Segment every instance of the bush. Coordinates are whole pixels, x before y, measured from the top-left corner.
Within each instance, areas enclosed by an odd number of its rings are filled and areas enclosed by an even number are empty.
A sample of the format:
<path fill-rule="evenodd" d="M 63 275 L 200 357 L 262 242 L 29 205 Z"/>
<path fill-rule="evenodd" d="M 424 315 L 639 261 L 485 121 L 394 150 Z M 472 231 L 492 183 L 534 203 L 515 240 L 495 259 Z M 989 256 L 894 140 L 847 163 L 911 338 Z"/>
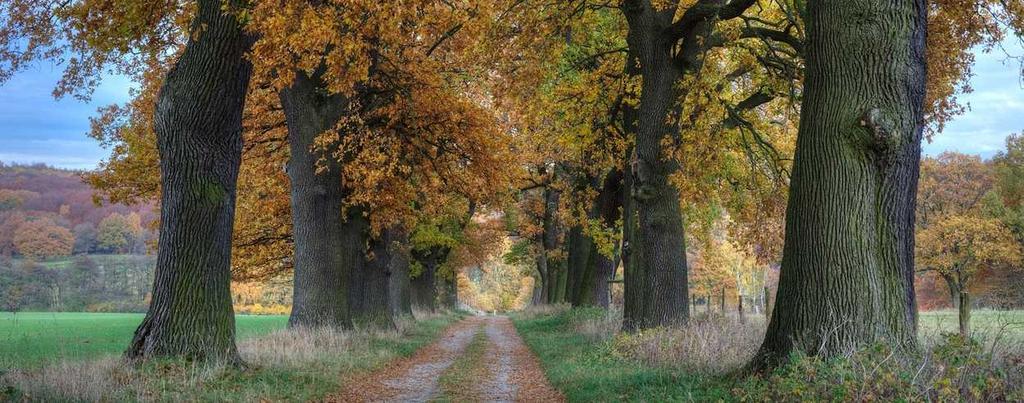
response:
<path fill-rule="evenodd" d="M 978 341 L 964 338 L 955 334 L 944 334 L 941 342 L 912 359 L 897 359 L 890 346 L 879 344 L 844 357 L 825 359 L 795 353 L 787 363 L 765 377 L 753 377 L 734 390 L 737 397 L 746 401 L 877 401 L 1018 401 L 1024 398 L 1024 386 L 1020 356 L 994 356 L 991 350 L 986 351 Z"/>

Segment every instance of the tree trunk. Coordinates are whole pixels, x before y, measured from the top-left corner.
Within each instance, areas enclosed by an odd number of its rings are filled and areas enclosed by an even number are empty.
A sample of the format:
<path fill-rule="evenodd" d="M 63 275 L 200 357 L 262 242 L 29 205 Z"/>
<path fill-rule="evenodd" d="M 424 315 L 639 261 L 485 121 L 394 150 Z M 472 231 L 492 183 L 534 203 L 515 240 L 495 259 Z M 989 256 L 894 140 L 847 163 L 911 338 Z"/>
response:
<path fill-rule="evenodd" d="M 393 317 L 412 316 L 411 291 L 411 283 L 409 275 L 410 258 L 408 233 L 403 229 L 396 226 L 385 231 L 388 235 L 384 238 L 388 241 L 385 246 L 388 272 L 389 272 L 389 306 Z"/>
<path fill-rule="evenodd" d="M 253 40 L 244 33 L 237 16 L 222 13 L 222 1 L 200 0 L 190 30 L 192 34 L 181 56 L 168 73 L 157 100 L 154 125 L 161 168 L 161 223 L 152 301 L 126 352 L 129 360 L 159 356 L 175 356 L 201 360 L 208 359 L 240 363 L 235 343 L 234 316 L 230 291 L 231 246 L 235 207 L 236 187 L 242 149 L 242 113 L 253 66 L 243 57 Z M 241 6 L 242 1 L 229 1 L 231 6 Z"/>
<path fill-rule="evenodd" d="M 769 287 L 765 286 L 763 292 L 764 292 L 763 297 L 764 310 L 766 318 L 771 318 L 772 314 L 771 296 Z"/>
<path fill-rule="evenodd" d="M 312 149 L 317 136 L 333 128 L 341 117 L 344 103 L 343 97 L 326 95 L 316 80 L 299 71 L 291 87 L 281 92 L 280 97 L 288 125 L 288 136 L 291 152 L 287 167 L 291 188 L 291 201 L 293 225 L 294 273 L 293 307 L 288 327 L 351 327 L 348 302 L 349 277 L 353 268 L 346 265 L 352 260 L 345 257 L 348 245 L 343 244 L 344 202 L 340 163 L 330 154 L 319 165 L 322 155 Z M 318 166 L 323 170 L 318 173 Z"/>
<path fill-rule="evenodd" d="M 613 256 L 606 256 L 601 253 L 596 243 L 591 239 L 589 239 L 590 249 L 587 269 L 582 279 L 581 287 L 577 301 L 578 305 L 586 305 L 607 308 L 610 302 L 609 287 L 608 283 L 614 276 L 614 272 L 617 265 L 617 256 L 621 254 L 618 250 L 613 251 Z M 597 197 L 593 208 L 594 216 L 600 219 L 604 228 L 615 228 L 618 224 L 621 214 L 623 191 L 623 179 L 622 170 L 614 169 L 606 174 Z"/>
<path fill-rule="evenodd" d="M 640 309 L 623 312 L 631 316 L 623 319 L 628 327 L 645 328 L 682 323 L 688 318 L 689 313 L 684 230 L 679 191 L 669 181 L 669 177 L 679 171 L 679 163 L 666 152 L 664 145 L 666 141 L 676 144 L 681 140 L 677 123 L 681 93 L 677 84 L 683 73 L 672 61 L 672 42 L 661 35 L 673 21 L 675 9 L 657 10 L 648 3 L 644 5 L 624 6 L 623 11 L 629 26 L 627 42 L 638 62 L 641 87 L 636 124 L 635 158 L 632 162 L 633 188 L 632 195 L 638 222 L 635 241 L 640 245 L 634 253 L 632 265 L 643 274 L 644 280 L 639 297 L 643 303 Z"/>
<path fill-rule="evenodd" d="M 969 325 L 971 313 L 971 306 L 970 295 L 966 290 L 962 290 L 959 294 L 959 334 L 964 337 L 969 337 L 970 329 Z"/>
<path fill-rule="evenodd" d="M 442 291 L 443 291 L 441 300 L 443 308 L 450 310 L 454 310 L 458 309 L 458 297 L 457 276 L 455 273 L 451 273 L 447 276 L 442 277 Z"/>
<path fill-rule="evenodd" d="M 809 2 L 806 77 L 788 207 L 781 277 L 774 311 L 760 355 L 762 364 L 774 365 L 798 348 L 811 355 L 834 356 L 880 340 L 899 349 L 915 345 L 916 305 L 913 285 L 914 215 L 919 167 L 925 83 L 926 2 L 922 0 L 877 0 L 849 1 L 827 0 Z"/>
<path fill-rule="evenodd" d="M 592 270 L 591 261 L 593 249 L 593 243 L 590 237 L 584 235 L 582 226 L 576 225 L 569 229 L 565 243 L 568 254 L 566 264 L 566 301 L 575 306 L 582 306 L 584 298 L 588 298 L 590 290 L 586 289 L 584 283 L 589 281 L 588 277 L 592 277 L 593 272 L 587 273 Z"/>
<path fill-rule="evenodd" d="M 539 278 L 539 283 L 535 285 L 535 288 L 539 288 L 539 303 L 550 303 L 549 290 L 550 277 L 547 267 L 547 258 L 544 254 L 537 256 L 537 267 Z"/>
<path fill-rule="evenodd" d="M 738 302 L 737 309 L 739 319 L 742 323 L 745 320 L 743 308 L 743 296 L 738 293 L 737 298 L 737 304 Z"/>
<path fill-rule="evenodd" d="M 350 278 L 348 301 L 350 318 L 354 325 L 376 327 L 393 327 L 389 301 L 389 275 L 386 256 L 386 243 L 382 241 L 380 236 L 373 239 L 369 239 L 370 224 L 362 208 L 353 207 L 348 210 L 347 219 L 344 226 L 345 245 L 352 253 L 346 253 L 346 258 L 353 269 Z"/>
<path fill-rule="evenodd" d="M 557 258 L 553 252 L 560 247 L 561 230 L 557 216 L 558 207 L 560 202 L 560 191 L 549 187 L 544 191 L 545 209 L 542 223 L 543 227 L 542 242 L 542 257 L 546 259 L 545 266 L 547 273 L 547 289 L 548 303 L 558 303 L 564 301 L 565 279 L 564 267 L 565 259 Z"/>
<path fill-rule="evenodd" d="M 423 311 L 432 312 L 436 311 L 438 305 L 437 278 L 437 272 L 443 260 L 447 258 L 448 248 L 440 247 L 432 247 L 425 251 L 413 251 L 412 253 L 415 260 L 420 263 L 421 271 L 416 277 L 411 279 L 411 301 L 413 308 Z"/>

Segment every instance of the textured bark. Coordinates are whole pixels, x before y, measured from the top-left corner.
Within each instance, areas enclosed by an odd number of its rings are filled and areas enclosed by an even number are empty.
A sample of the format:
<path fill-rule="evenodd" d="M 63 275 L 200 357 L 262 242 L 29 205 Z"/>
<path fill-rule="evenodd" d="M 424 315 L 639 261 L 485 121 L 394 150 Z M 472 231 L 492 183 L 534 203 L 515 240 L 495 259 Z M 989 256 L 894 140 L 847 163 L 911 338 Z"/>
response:
<path fill-rule="evenodd" d="M 389 275 L 389 305 L 393 317 L 412 316 L 411 285 L 409 270 L 410 261 L 408 233 L 403 229 L 395 227 L 386 231 L 388 234 L 386 248 L 387 254 L 386 258 Z"/>
<path fill-rule="evenodd" d="M 595 306 L 607 308 L 610 301 L 608 281 L 611 280 L 618 262 L 619 251 L 615 251 L 612 257 L 603 255 L 594 241 L 588 238 L 588 245 L 590 250 L 587 256 L 586 266 L 580 278 L 580 285 L 577 290 L 573 304 L 580 306 Z M 615 228 L 621 215 L 623 192 L 622 171 L 615 169 L 608 173 L 603 180 L 592 209 L 592 214 L 595 218 L 599 218 L 604 226 L 608 228 Z"/>
<path fill-rule="evenodd" d="M 898 349 L 915 345 L 916 307 L 913 284 L 914 214 L 919 167 L 925 83 L 926 2 L 922 0 L 863 0 L 853 1 L 824 0 L 809 3 L 806 79 L 789 200 L 781 277 L 774 311 L 761 352 L 761 361 L 772 365 L 798 348 L 812 355 L 835 356 L 871 343 L 884 342 Z"/>
<path fill-rule="evenodd" d="M 441 280 L 442 287 L 441 288 L 441 298 L 440 298 L 442 307 L 448 310 L 454 310 L 458 308 L 458 295 L 457 278 L 453 273 L 447 276 L 444 276 Z"/>
<path fill-rule="evenodd" d="M 318 164 L 323 155 L 312 149 L 316 137 L 334 127 L 342 115 L 344 103 L 343 97 L 326 95 L 316 80 L 299 71 L 291 87 L 281 92 L 280 97 L 286 118 L 291 155 L 286 170 L 290 179 L 294 242 L 294 291 L 292 312 L 289 321 L 289 327 L 351 327 L 348 303 L 349 278 L 353 268 L 345 254 L 354 252 L 350 246 L 344 244 L 343 227 L 345 219 L 343 211 L 345 194 L 342 189 L 341 167 L 337 159 L 329 155 Z"/>
<path fill-rule="evenodd" d="M 536 264 L 539 278 L 538 279 L 538 283 L 534 288 L 539 288 L 538 297 L 538 303 L 550 303 L 550 298 L 548 294 L 549 288 L 549 274 L 547 268 L 547 258 L 543 253 L 536 258 Z"/>
<path fill-rule="evenodd" d="M 450 249 L 443 247 L 433 247 L 423 251 L 412 251 L 413 258 L 421 265 L 421 272 L 415 277 L 411 279 L 411 303 L 414 309 L 431 312 L 436 311 L 438 306 L 438 279 L 437 272 L 440 267 L 442 262 L 446 260 Z"/>
<path fill-rule="evenodd" d="M 354 280 L 351 288 L 350 309 L 353 323 L 360 326 L 377 327 L 394 327 L 395 312 L 405 308 L 400 307 L 400 297 L 392 296 L 398 288 L 395 283 L 393 270 L 397 267 L 393 260 L 401 258 L 395 256 L 401 237 L 400 231 L 393 228 L 389 228 L 382 231 L 380 235 L 369 241 L 369 253 L 363 254 L 358 269 L 353 276 Z"/>
<path fill-rule="evenodd" d="M 237 180 L 242 150 L 242 113 L 252 68 L 243 55 L 253 42 L 244 32 L 236 16 L 222 14 L 220 1 L 200 0 L 190 31 L 192 34 L 183 53 L 167 75 L 157 100 L 154 129 L 156 133 L 161 172 L 161 227 L 152 301 L 146 316 L 136 331 L 126 354 L 129 359 L 170 356 L 239 362 L 235 341 L 234 317 L 230 292 L 230 263 Z M 230 1 L 235 7 L 242 2 Z"/>
<path fill-rule="evenodd" d="M 566 288 L 567 301 L 574 306 L 582 306 L 584 298 L 589 299 L 591 290 L 587 288 L 592 286 L 591 282 L 593 278 L 593 259 L 596 252 L 592 239 L 584 234 L 581 226 L 572 226 L 568 232 L 566 242 L 568 253 L 566 266 L 567 270 L 567 284 Z"/>
<path fill-rule="evenodd" d="M 961 291 L 959 294 L 958 314 L 959 320 L 959 334 L 964 337 L 969 337 L 970 327 L 969 325 L 971 316 L 971 302 L 969 293 L 965 291 Z"/>
<path fill-rule="evenodd" d="M 631 161 L 632 175 L 632 209 L 636 211 L 637 228 L 630 242 L 637 247 L 631 252 L 630 265 L 640 275 L 627 277 L 626 281 L 643 280 L 635 296 L 640 304 L 624 311 L 624 326 L 628 329 L 639 329 L 681 323 L 688 319 L 689 313 L 684 231 L 679 191 L 669 181 L 669 176 L 679 171 L 679 163 L 665 155 L 663 144 L 666 140 L 677 144 L 680 140 L 678 125 L 679 101 L 682 93 L 676 84 L 684 72 L 673 60 L 673 41 L 663 34 L 672 23 L 675 12 L 675 7 L 657 11 L 648 1 L 630 1 L 622 7 L 629 27 L 627 42 L 638 66 L 641 79 L 640 100 L 636 111 L 635 158 Z"/>
<path fill-rule="evenodd" d="M 557 213 L 561 195 L 559 190 L 549 187 L 544 190 L 544 200 L 545 208 L 542 220 L 542 233 L 541 246 L 542 250 L 541 257 L 545 260 L 544 264 L 545 280 L 547 303 L 558 303 L 564 301 L 565 274 L 564 269 L 565 259 L 555 258 L 555 251 L 560 247 L 561 227 L 557 218 Z"/>

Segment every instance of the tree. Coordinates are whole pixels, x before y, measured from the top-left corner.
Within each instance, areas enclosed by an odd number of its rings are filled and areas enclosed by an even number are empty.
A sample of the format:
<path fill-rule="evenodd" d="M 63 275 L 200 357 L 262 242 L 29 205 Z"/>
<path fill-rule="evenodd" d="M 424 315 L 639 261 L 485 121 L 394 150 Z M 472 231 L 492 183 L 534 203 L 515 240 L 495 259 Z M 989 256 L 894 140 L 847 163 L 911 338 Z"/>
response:
<path fill-rule="evenodd" d="M 109 253 L 123 253 L 127 251 L 130 244 L 135 235 L 130 223 L 126 217 L 117 213 L 112 213 L 100 221 L 99 225 L 96 229 L 96 245 L 99 249 Z"/>
<path fill-rule="evenodd" d="M 73 252 L 77 254 L 87 254 L 93 251 L 97 246 L 97 236 L 96 225 L 90 222 L 85 222 L 75 226 L 72 231 L 75 239 L 75 242 Z"/>
<path fill-rule="evenodd" d="M 40 218 L 24 222 L 18 227 L 13 236 L 13 244 L 20 255 L 31 259 L 42 260 L 70 256 L 72 252 L 75 241 L 74 237 L 70 231 L 63 227 L 56 225 L 51 219 Z"/>
<path fill-rule="evenodd" d="M 884 341 L 903 352 L 916 344 L 916 307 L 913 288 L 914 214 L 924 116 L 926 23 L 928 8 L 923 0 L 873 1 L 862 2 L 820 1 L 807 3 L 806 75 L 787 214 L 781 278 L 772 317 L 755 366 L 773 366 L 798 349 L 812 355 L 835 356 L 867 344 Z"/>
<path fill-rule="evenodd" d="M 959 326 L 960 334 L 967 337 L 969 333 L 970 311 L 971 303 L 969 288 L 976 279 L 985 271 L 1003 270 L 1016 267 L 1021 261 L 1020 247 L 1009 230 L 997 219 L 973 215 L 956 214 L 943 217 L 918 233 L 916 254 L 920 271 L 935 271 L 945 280 L 955 305 L 959 307 Z"/>
<path fill-rule="evenodd" d="M 200 0 L 190 28 L 190 39 L 164 81 L 156 104 L 154 124 L 161 164 L 161 228 L 152 302 L 145 318 L 136 331 L 126 355 L 131 358 L 173 356 L 240 362 L 235 344 L 234 319 L 229 288 L 231 248 L 237 178 L 242 150 L 242 115 L 252 67 L 244 56 L 253 39 L 243 31 L 239 15 L 227 12 L 220 1 Z M 226 3 L 228 11 L 244 6 L 239 0 Z"/>

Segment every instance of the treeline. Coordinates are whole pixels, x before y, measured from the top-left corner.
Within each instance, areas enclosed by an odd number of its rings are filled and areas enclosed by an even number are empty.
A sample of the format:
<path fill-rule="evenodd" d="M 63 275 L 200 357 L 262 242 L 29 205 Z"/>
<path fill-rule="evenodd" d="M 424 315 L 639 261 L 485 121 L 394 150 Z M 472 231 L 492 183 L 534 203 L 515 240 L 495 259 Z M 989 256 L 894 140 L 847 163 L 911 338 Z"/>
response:
<path fill-rule="evenodd" d="M 86 94 L 97 73 L 110 65 L 136 78 L 141 87 L 132 102 L 103 109 L 91 133 L 113 153 L 89 181 L 116 202 L 159 200 L 162 221 L 151 305 L 128 350 L 128 357 L 180 356 L 236 362 L 230 279 L 263 279 L 292 274 L 295 283 L 290 327 L 388 326 L 415 306 L 430 310 L 456 306 L 459 256 L 484 256 L 495 247 L 494 223 L 526 240 L 510 258 L 536 275 L 534 302 L 606 306 L 617 266 L 622 266 L 624 332 L 679 325 L 691 317 L 691 259 L 704 261 L 708 278 L 733 277 L 739 290 L 760 267 L 762 287 L 770 264 L 782 262 L 766 338 L 752 368 L 769 368 L 797 351 L 830 357 L 883 341 L 902 354 L 916 347 L 915 242 L 922 138 L 961 110 L 955 99 L 970 72 L 971 48 L 998 43 L 1003 28 L 1020 28 L 1019 8 L 1002 3 L 899 1 L 622 1 L 615 4 L 518 0 L 442 2 L 195 1 L 195 8 L 169 3 L 125 10 L 120 2 L 72 2 L 50 8 L 25 3 L 0 32 L 0 47 L 29 43 L 33 52 L 2 52 L 12 72 L 29 62 L 71 52 L 89 62 L 69 65 L 57 93 Z"/>
<path fill-rule="evenodd" d="M 97 256 L 79 255 L 69 260 L 44 264 L 27 259 L 14 259 L 0 257 L 0 306 L 3 310 L 12 312 L 25 311 L 121 312 L 143 312 L 148 305 L 152 283 L 154 257 L 150 255 L 127 255 Z"/>
<path fill-rule="evenodd" d="M 44 260 L 65 257 L 75 254 L 108 253 L 123 253 L 144 254 L 153 242 L 156 233 L 151 227 L 155 220 L 153 208 L 147 204 L 130 207 L 124 204 L 106 203 L 98 204 L 94 191 L 83 179 L 81 172 L 51 168 L 44 165 L 8 165 L 0 162 L 0 256 L 29 258 L 37 260 Z"/>

